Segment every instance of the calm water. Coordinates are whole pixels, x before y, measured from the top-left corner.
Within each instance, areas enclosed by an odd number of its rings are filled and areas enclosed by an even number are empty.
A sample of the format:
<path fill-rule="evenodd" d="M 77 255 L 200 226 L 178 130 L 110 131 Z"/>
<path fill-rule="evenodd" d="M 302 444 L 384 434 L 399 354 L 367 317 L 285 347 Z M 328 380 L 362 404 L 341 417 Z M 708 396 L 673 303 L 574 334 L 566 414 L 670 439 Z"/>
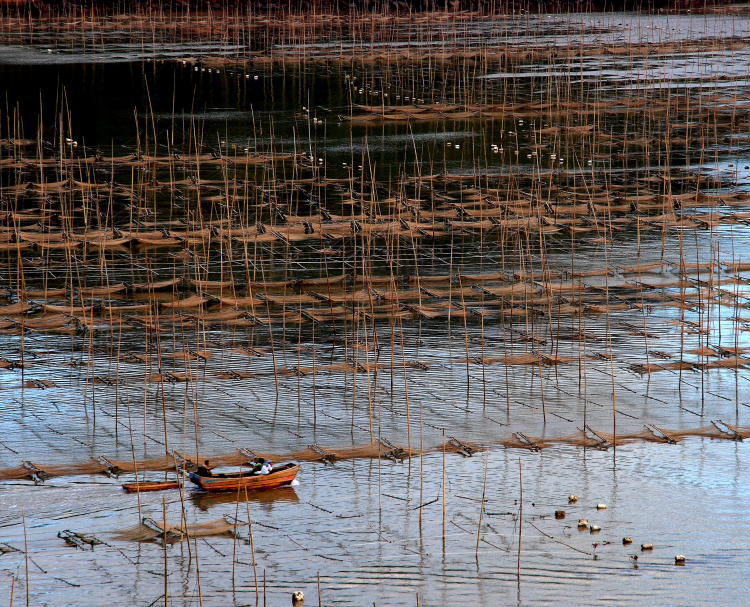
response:
<path fill-rule="evenodd" d="M 246 503 L 192 492 L 127 495 L 106 476 L 59 477 L 38 486 L 22 481 L 0 483 L 0 541 L 29 552 L 0 555 L 0 602 L 40 605 L 100 605 L 105 592 L 111 606 L 163 604 L 165 586 L 173 605 L 257 605 L 256 577 L 269 605 L 287 605 L 291 591 L 299 589 L 316 605 L 318 577 L 324 605 L 460 605 L 743 604 L 742 574 L 750 567 L 744 539 L 749 531 L 746 444 L 691 437 L 678 445 L 630 444 L 607 452 L 560 446 L 534 453 L 496 448 L 470 458 L 446 455 L 447 483 L 443 488 L 443 455 L 433 454 L 407 462 L 356 460 L 329 465 L 305 464 L 297 486 L 254 495 Z M 187 328 L 162 340 L 165 353 L 204 348 L 213 354 L 208 360 L 168 361 L 167 369 L 194 373 L 194 382 L 162 385 L 143 381 L 159 365 L 115 360 L 114 350 L 141 355 L 153 346 L 143 333 L 70 335 L 0 333 L 0 352 L 10 360 L 25 355 L 26 372 L 0 370 L 0 467 L 16 466 L 21 459 L 50 464 L 82 461 L 97 455 L 127 458 L 163 455 L 165 427 L 171 449 L 211 454 L 246 447 L 286 453 L 313 443 L 338 447 L 383 438 L 402 444 L 433 446 L 448 436 L 488 444 L 518 432 L 549 438 L 573 434 L 585 424 L 610 433 L 615 392 L 617 432 L 637 432 L 647 423 L 669 428 L 694 428 L 715 419 L 746 425 L 750 394 L 746 368 L 640 374 L 632 371 L 653 349 L 673 355 L 704 345 L 747 348 L 741 308 L 713 303 L 707 310 L 686 310 L 683 317 L 711 329 L 710 337 L 679 333 L 680 308 L 666 307 L 528 322 L 428 321 L 375 325 L 382 358 L 424 362 L 426 368 L 359 374 L 282 375 L 275 382 L 273 368 L 372 359 L 373 327 L 350 327 L 321 335 L 308 326 L 275 327 L 272 332 L 256 328 Z M 451 70 L 419 87 L 387 70 L 353 71 L 332 65 L 258 69 L 206 68 L 188 59 L 244 50 L 221 43 L 132 45 L 115 37 L 90 48 L 49 35 L 6 35 L 0 49 L 1 137 L 18 114 L 23 136 L 54 141 L 69 135 L 90 150 L 124 155 L 157 141 L 162 150 L 186 152 L 199 139 L 204 151 L 249 148 L 255 151 L 308 152 L 327 176 L 372 175 L 395 188 L 400 176 L 443 172 L 496 174 L 533 167 L 534 130 L 546 126 L 544 118 L 358 125 L 342 121 L 353 103 L 380 103 L 371 91 L 447 103 L 461 92 Z M 689 42 L 734 36 L 741 45 L 728 60 L 719 50 L 636 59 L 585 56 L 545 65 L 518 65 L 474 75 L 489 100 L 512 91 L 525 101 L 546 96 L 562 81 L 613 97 L 635 90 L 710 88 L 710 94 L 748 96 L 748 21 L 741 17 L 615 15 L 511 19 L 498 34 L 486 23 L 463 23 L 458 35 L 468 42 L 492 40 L 514 44 Z M 748 261 L 748 225 L 738 223 L 707 229 L 662 232 L 619 232 L 607 246 L 565 238 L 549 240 L 544 261 L 552 271 L 588 270 L 662 261 Z M 399 261 L 403 274 L 490 273 L 504 263 L 542 265 L 540 253 L 469 239 L 440 241 Z M 248 541 L 211 536 L 167 547 L 116 540 L 115 533 L 137 525 L 142 516 L 165 517 L 172 522 L 204 523 L 227 515 L 252 521 L 256 569 Z M 745 191 L 750 153 L 739 123 L 704 158 L 676 145 L 671 166 L 723 180 L 723 192 Z M 314 245 L 301 244 L 290 254 L 270 247 L 253 259 L 268 279 L 321 276 L 321 256 Z M 466 364 L 465 359 L 529 352 L 518 330 L 546 339 L 543 348 L 576 361 L 551 367 Z M 664 168 L 661 159 L 645 154 L 592 160 L 614 182 L 623 184 Z M 673 265 L 659 271 L 590 278 L 589 284 L 615 287 L 629 281 L 669 281 L 680 277 Z M 62 255 L 57 269 L 27 266 L 24 279 L 33 285 L 67 283 L 73 263 Z M 129 259 L 113 257 L 107 269 L 89 268 L 88 279 L 131 280 L 137 275 Z M 108 543 L 90 551 L 72 549 L 55 535 L 65 529 L 93 533 Z M 215 254 L 206 261 L 207 276 L 242 276 L 242 264 Z M 197 270 L 157 251 L 148 261 L 163 276 Z M 587 171 L 587 144 L 567 141 L 565 169 Z M 18 284 L 18 268 L 4 251 L 0 288 Z M 220 381 L 217 374 L 228 369 L 249 370 L 259 376 L 249 381 Z M 357 255 L 344 250 L 332 263 L 331 273 L 351 270 Z M 376 245 L 371 254 L 377 269 L 387 268 L 390 252 Z M 46 390 L 20 389 L 27 377 L 55 382 Z M 621 116 L 602 115 L 612 133 L 626 129 Z M 579 517 L 603 527 L 598 535 L 576 529 Z M 92 376 L 118 376 L 118 386 L 93 385 Z M 488 149 L 512 136 L 515 144 L 494 157 Z M 249 345 L 267 350 L 252 359 L 234 350 Z M 744 303 L 750 295 L 746 285 L 730 285 Z M 371 93 L 359 93 L 350 76 L 366 81 Z M 19 175 L 3 171 L 0 186 L 12 185 Z M 519 557 L 519 509 L 522 494 L 523 532 Z M 688 556 L 684 568 L 673 565 L 676 554 Z M 654 543 L 654 551 L 640 553 L 640 543 Z M 648 329 L 648 338 L 633 333 L 633 326 Z M 715 208 L 718 215 L 748 210 Z M 479 528 L 482 491 L 487 499 Z M 588 354 L 614 355 L 614 362 Z M 123 179 L 116 171 L 100 178 Z"/>

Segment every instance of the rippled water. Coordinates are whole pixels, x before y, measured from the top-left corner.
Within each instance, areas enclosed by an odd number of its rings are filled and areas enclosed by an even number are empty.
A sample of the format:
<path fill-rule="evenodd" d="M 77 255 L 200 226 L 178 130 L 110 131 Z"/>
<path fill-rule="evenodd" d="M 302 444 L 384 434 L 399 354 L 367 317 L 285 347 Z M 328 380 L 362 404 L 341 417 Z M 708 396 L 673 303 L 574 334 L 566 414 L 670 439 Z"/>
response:
<path fill-rule="evenodd" d="M 437 453 L 403 462 L 359 460 L 304 465 L 297 486 L 254 494 L 246 501 L 191 492 L 130 495 L 105 476 L 61 477 L 36 486 L 24 481 L 0 483 L 0 540 L 28 552 L 0 555 L 0 599 L 51 605 L 101 605 L 103 592 L 112 606 L 162 604 L 165 587 L 173 605 L 285 605 L 292 590 L 304 589 L 310 604 L 334 605 L 458 605 L 743 604 L 745 592 L 740 573 L 750 565 L 743 541 L 748 532 L 746 444 L 690 437 L 678 445 L 632 444 L 605 451 L 559 446 L 536 452 L 494 448 L 470 458 Z M 266 330 L 189 329 L 168 339 L 167 351 L 204 348 L 214 353 L 208 360 L 168 362 L 171 370 L 191 370 L 200 380 L 186 384 L 148 384 L 143 376 L 157 366 L 114 360 L 111 336 L 0 335 L 0 350 L 9 358 L 26 357 L 34 379 L 55 381 L 48 390 L 20 389 L 20 372 L 0 371 L 0 468 L 25 460 L 53 464 L 105 455 L 122 459 L 163 455 L 166 429 L 170 449 L 211 454 L 242 447 L 287 452 L 315 443 L 340 447 L 381 438 L 417 447 L 437 445 L 448 435 L 486 445 L 517 431 L 548 438 L 574 433 L 585 424 L 602 431 L 637 432 L 647 423 L 669 428 L 694 428 L 715 419 L 745 425 L 750 393 L 746 368 L 636 374 L 630 365 L 644 363 L 651 349 L 675 355 L 707 343 L 706 337 L 679 331 L 680 309 L 658 307 L 646 312 L 632 309 L 584 317 L 562 317 L 502 324 L 460 320 L 376 325 L 381 358 L 424 362 L 427 368 L 354 375 L 272 376 L 273 369 L 375 357 L 372 326 L 351 327 L 332 337 L 294 326 L 273 329 L 274 356 L 246 357 L 231 348 L 271 345 Z M 5 113 L 19 106 L 25 132 L 32 133 L 41 118 L 51 139 L 60 98 L 67 97 L 72 133 L 86 146 L 130 153 L 144 124 L 186 132 L 200 124 L 207 147 L 231 144 L 281 151 L 309 151 L 335 177 L 371 162 L 380 177 L 400 171 L 507 171 L 532 166 L 523 156 L 500 167 L 486 160 L 486 148 L 513 127 L 524 153 L 533 141 L 533 127 L 510 118 L 481 128 L 474 123 L 357 126 L 338 121 L 356 97 L 338 67 L 204 70 L 181 59 L 216 54 L 221 44 L 159 43 L 134 49 L 121 40 L 65 48 L 53 35 L 0 46 L 0 90 L 8 100 Z M 749 261 L 750 232 L 745 224 L 664 234 L 659 231 L 618 234 L 608 246 L 562 239 L 549 244 L 544 261 L 551 270 L 620 268 L 612 278 L 592 277 L 586 283 L 614 288 L 629 279 L 655 284 L 680 278 L 674 265 L 652 273 L 628 274 L 621 267 L 658 261 Z M 634 60 L 593 58 L 477 75 L 491 87 L 512 78 L 523 96 L 549 92 L 557 79 L 573 77 L 604 91 L 688 86 L 731 87 L 746 95 L 747 48 L 728 59 L 715 53 Z M 747 19 L 722 16 L 615 15 L 511 19 L 500 40 L 515 44 L 556 44 L 575 36 L 583 43 L 692 41 L 733 36 L 747 44 Z M 403 260 L 404 273 L 491 272 L 501 264 L 543 263 L 537 252 L 502 251 L 497 243 L 470 240 L 438 243 L 423 257 Z M 167 547 L 116 540 L 115 532 L 135 526 L 142 516 L 201 524 L 226 514 L 253 521 L 253 543 L 226 537 L 201 538 Z M 690 150 L 675 152 L 683 170 L 723 178 L 722 192 L 747 188 L 747 143 L 735 138 L 708 160 L 690 159 Z M 577 361 L 552 367 L 479 365 L 465 359 L 528 352 L 531 346 L 517 338 L 521 330 L 546 341 L 544 348 Z M 742 309 L 714 304 L 707 313 L 689 309 L 683 316 L 712 328 L 710 344 L 746 348 L 750 342 L 731 317 Z M 268 278 L 320 275 L 320 257 L 312 246 L 299 245 L 290 268 L 272 251 L 256 260 Z M 55 536 L 64 529 L 93 533 L 108 543 L 90 551 L 75 550 Z M 133 331 L 116 342 L 127 353 L 144 353 L 144 336 Z M 217 372 L 240 368 L 260 375 L 251 381 L 218 381 Z M 470 43 L 487 36 L 487 23 L 469 23 L 459 33 Z M 133 276 L 128 259 L 110 266 L 114 280 Z M 607 161 L 614 176 L 636 171 L 623 159 Z M 603 527 L 598 535 L 576 529 L 579 517 Z M 94 376 L 119 376 L 120 386 L 92 385 Z M 174 259 L 156 256 L 155 269 L 173 272 Z M 41 282 L 47 271 L 26 268 L 26 279 Z M 387 251 L 375 247 L 372 258 L 386 267 Z M 387 73 L 371 74 L 375 87 L 388 83 Z M 584 355 L 614 353 L 614 363 Z M 325 122 L 312 126 L 303 106 Z M 676 554 L 687 555 L 685 567 L 674 566 Z M 633 335 L 633 326 L 647 329 L 648 337 Z M 6 265 L 7 282 L 15 280 L 13 265 Z M 640 543 L 654 543 L 654 551 L 641 552 Z M 731 285 L 745 299 L 747 285 Z M 566 509 L 564 521 L 552 514 Z"/>
<path fill-rule="evenodd" d="M 743 541 L 750 525 L 744 506 L 747 500 L 746 445 L 697 440 L 677 446 L 634 446 L 618 449 L 616 467 L 611 453 L 558 449 L 533 454 L 504 451 L 470 459 L 449 456 L 445 538 L 443 542 L 441 455 L 430 456 L 413 465 L 360 461 L 337 464 L 335 468 L 307 466 L 297 487 L 256 494 L 246 503 L 187 494 L 182 502 L 170 493 L 165 506 L 169 520 L 179 520 L 183 508 L 189 522 L 205 522 L 225 514 L 257 521 L 253 533 L 258 575 L 266 578 L 268 604 L 283 604 L 291 590 L 300 589 L 315 597 L 318 572 L 325 605 L 412 604 L 417 593 L 426 605 L 465 604 L 492 605 L 503 602 L 600 605 L 604 600 L 624 604 L 707 604 L 721 596 L 721 604 L 741 604 L 745 590 L 728 571 L 743 571 L 747 561 Z M 22 546 L 25 538 L 16 518 L 25 511 L 30 552 L 45 574 L 32 564 L 29 578 L 34 595 L 53 604 L 97 604 L 105 584 L 112 604 L 148 603 L 162 593 L 165 551 L 157 544 L 134 545 L 110 540 L 107 532 L 133 525 L 142 513 L 161 521 L 164 509 L 161 495 L 143 494 L 140 514 L 135 496 L 120 493 L 118 485 L 93 478 L 49 483 L 50 487 L 3 487 L 3 540 Z M 200 581 L 189 570 L 188 546 L 172 545 L 167 551 L 172 596 L 179 605 L 197 601 L 198 582 L 206 604 L 254 604 L 255 581 L 249 544 L 229 538 L 196 539 L 191 551 L 200 558 Z M 68 528 L 87 530 L 112 543 L 86 553 L 66 547 L 54 534 Z M 519 468 L 522 464 L 524 517 L 520 582 L 517 577 L 518 551 Z M 478 554 L 476 543 L 484 465 L 487 469 L 486 500 Z M 576 529 L 579 517 L 603 527 L 598 535 Z M 5 555 L 1 564 L 10 572 L 23 562 L 23 558 Z M 674 567 L 676 553 L 688 555 L 686 567 Z M 569 491 L 579 495 L 578 505 L 567 505 Z M 653 552 L 641 552 L 640 543 L 654 543 Z M 567 511 L 564 521 L 551 516 L 559 508 Z M 626 535 L 635 539 L 631 546 L 621 544 Z M 607 510 L 596 510 L 597 503 L 607 503 Z M 238 560 L 232 575 L 231 554 Z"/>

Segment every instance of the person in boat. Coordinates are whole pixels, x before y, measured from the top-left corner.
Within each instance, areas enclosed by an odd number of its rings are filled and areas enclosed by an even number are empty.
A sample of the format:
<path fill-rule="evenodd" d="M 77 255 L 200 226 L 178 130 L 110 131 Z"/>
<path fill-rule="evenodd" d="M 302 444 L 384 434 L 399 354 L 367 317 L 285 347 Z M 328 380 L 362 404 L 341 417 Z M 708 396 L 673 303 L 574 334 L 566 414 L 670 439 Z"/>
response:
<path fill-rule="evenodd" d="M 212 470 L 211 472 L 212 467 L 210 464 L 209 460 L 204 460 L 203 465 L 198 466 L 196 472 L 198 476 L 205 477 L 209 477 L 213 476 Z"/>
<path fill-rule="evenodd" d="M 262 464 L 260 469 L 258 473 L 260 475 L 266 475 L 271 473 L 272 471 L 273 466 L 271 460 L 263 460 L 261 457 Z"/>

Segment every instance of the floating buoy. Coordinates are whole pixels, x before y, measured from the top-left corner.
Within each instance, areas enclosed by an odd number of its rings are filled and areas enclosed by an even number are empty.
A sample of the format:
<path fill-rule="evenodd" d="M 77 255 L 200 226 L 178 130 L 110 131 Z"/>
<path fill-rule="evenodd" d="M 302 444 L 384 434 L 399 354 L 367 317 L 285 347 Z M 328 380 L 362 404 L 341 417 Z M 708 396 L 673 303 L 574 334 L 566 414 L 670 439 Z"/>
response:
<path fill-rule="evenodd" d="M 295 591 L 292 595 L 292 607 L 302 607 L 304 604 L 304 593 L 301 591 Z"/>
<path fill-rule="evenodd" d="M 566 515 L 566 512 L 563 510 L 556 510 L 554 514 L 556 520 L 557 519 L 564 519 Z"/>
<path fill-rule="evenodd" d="M 590 522 L 586 519 L 579 519 L 578 524 L 578 528 L 580 529 L 584 529 L 588 528 Z"/>
<path fill-rule="evenodd" d="M 645 544 L 641 544 L 641 550 L 644 551 L 649 551 L 654 549 L 654 545 L 650 543 L 643 543 Z"/>
<path fill-rule="evenodd" d="M 595 534 L 593 533 L 598 533 L 601 531 L 601 527 L 598 525 L 591 525 L 589 529 L 590 533 Z"/>
<path fill-rule="evenodd" d="M 678 565 L 684 565 L 686 562 L 686 557 L 683 555 L 676 555 L 675 558 L 675 564 Z"/>
<path fill-rule="evenodd" d="M 568 497 L 568 503 L 571 504 L 576 503 L 578 500 L 578 496 L 577 496 L 574 494 L 570 494 Z"/>
<path fill-rule="evenodd" d="M 622 540 L 623 545 L 629 545 L 633 543 L 633 538 L 631 537 L 624 537 Z"/>
<path fill-rule="evenodd" d="M 607 509 L 607 505 L 602 503 L 600 503 L 596 505 L 596 509 L 599 510 L 603 510 Z"/>

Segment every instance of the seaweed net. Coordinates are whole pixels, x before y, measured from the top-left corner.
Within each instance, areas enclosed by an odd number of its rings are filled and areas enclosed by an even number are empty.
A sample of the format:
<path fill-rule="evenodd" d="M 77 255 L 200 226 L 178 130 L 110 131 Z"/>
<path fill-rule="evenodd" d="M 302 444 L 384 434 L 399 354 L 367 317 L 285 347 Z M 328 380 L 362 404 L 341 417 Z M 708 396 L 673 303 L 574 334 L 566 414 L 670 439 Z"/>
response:
<path fill-rule="evenodd" d="M 135 527 L 117 532 L 113 539 L 124 541 L 146 542 L 160 540 L 170 542 L 175 542 L 192 537 L 201 537 L 235 535 L 240 524 L 236 522 L 230 522 L 223 518 L 211 521 L 189 525 L 184 523 L 180 524 L 174 524 L 145 519 Z"/>
<path fill-rule="evenodd" d="M 313 247 L 321 259 L 340 252 L 351 241 L 365 241 L 382 252 L 396 245 L 425 250 L 445 236 L 502 243 L 530 234 L 590 237 L 593 242 L 630 229 L 676 230 L 747 223 L 747 212 L 728 213 L 727 208 L 749 205 L 750 195 L 743 192 L 706 193 L 695 175 L 673 175 L 655 183 L 640 177 L 629 183 L 592 184 L 580 191 L 565 170 L 514 174 L 512 183 L 503 174 L 493 178 L 509 187 L 490 187 L 473 175 L 441 174 L 402 177 L 397 185 L 374 180 L 371 192 L 359 192 L 354 179 L 325 177 L 305 155 L 265 154 L 226 150 L 210 154 L 105 156 L 85 150 L 56 157 L 0 157 L 0 167 L 16 171 L 15 179 L 0 187 L 0 252 L 10 260 L 20 255 L 26 266 L 75 266 L 83 276 L 107 258 L 130 265 L 127 283 L 123 275 L 88 284 L 59 280 L 31 286 L 31 272 L 21 281 L 9 280 L 0 305 L 0 332 L 72 335 L 96 332 L 174 331 L 179 327 L 256 327 L 346 323 L 374 319 L 450 322 L 454 319 L 511 320 L 518 317 L 598 315 L 620 310 L 641 311 L 656 307 L 700 309 L 717 298 L 737 298 L 750 264 L 734 259 L 729 263 L 655 263 L 564 272 L 511 269 L 506 272 L 374 276 L 357 272 L 282 280 L 257 280 L 258 276 L 175 276 L 174 270 L 141 271 L 149 255 L 187 259 L 211 249 L 245 259 L 258 255 L 295 254 L 293 243 Z M 166 190 L 171 198 L 201 193 L 198 198 L 226 204 L 227 216 L 196 221 L 190 201 L 182 212 L 169 203 L 153 212 L 140 206 L 144 196 L 158 196 Z M 57 209 L 84 203 L 94 195 L 132 212 L 115 215 L 107 228 L 75 213 L 61 222 Z M 451 119 L 544 109 L 534 101 L 512 105 L 440 104 L 440 118 Z M 383 113 L 417 119 L 436 113 L 435 103 L 391 106 L 361 105 L 351 119 Z M 540 132 L 539 136 L 604 138 L 601 143 L 612 146 L 609 134 L 578 126 Z M 70 178 L 104 165 L 114 171 L 113 181 L 101 182 Z M 280 179 L 264 167 L 292 165 L 304 178 Z M 150 181 L 116 180 L 136 168 L 159 175 Z M 64 173 L 65 178 L 30 181 L 29 168 Z M 541 178 L 549 179 L 544 196 L 529 198 L 524 192 Z M 695 108 L 678 100 L 665 108 L 695 117 Z M 689 368 L 673 364 L 642 367 L 643 373 Z M 191 381 L 191 376 L 158 375 L 151 381 Z M 615 106 L 632 110 L 637 99 L 623 98 Z M 205 164 L 205 173 L 218 179 L 194 177 L 192 170 Z M 705 368 L 732 368 L 733 362 L 714 361 Z M 258 208 L 252 217 L 236 212 L 248 204 Z M 513 363 L 506 364 L 558 364 L 562 359 Z M 738 293 L 716 291 L 720 285 L 736 285 Z M 311 197 L 322 202 L 315 207 L 298 203 Z M 624 136 L 622 146 L 632 145 L 636 138 Z M 1 147 L 19 147 L 24 142 L 15 140 Z M 243 175 L 249 164 L 260 173 Z M 289 252 L 263 249 L 278 244 Z M 595 279 L 607 276 L 606 290 Z M 579 111 L 578 103 L 565 107 L 566 111 Z M 190 177 L 174 178 L 182 170 Z"/>
<path fill-rule="evenodd" d="M 463 318 L 506 320 L 530 316 L 575 317 L 605 314 L 621 310 L 642 311 L 653 308 L 701 309 L 714 297 L 720 284 L 744 285 L 747 279 L 724 274 L 721 266 L 716 265 L 714 281 L 708 287 L 693 279 L 650 279 L 643 277 L 647 269 L 627 268 L 628 273 L 637 271 L 640 281 L 630 277 L 609 279 L 606 292 L 596 285 L 575 280 L 553 280 L 548 276 L 517 278 L 510 274 L 426 276 L 407 277 L 406 288 L 399 288 L 397 277 L 339 276 L 306 280 L 257 282 L 223 281 L 218 296 L 195 285 L 195 281 L 170 280 L 153 282 L 147 303 L 143 303 L 137 287 L 132 284 L 115 293 L 94 288 L 29 290 L 8 291 L 0 296 L 18 301 L 0 306 L 0 331 L 9 333 L 26 332 L 71 334 L 106 331 L 174 331 L 176 327 L 244 327 L 314 323 L 333 324 L 380 318 L 446 321 Z M 539 354 L 505 358 L 505 364 L 555 364 L 572 360 Z M 689 368 L 678 363 L 633 367 L 641 373 Z M 707 368 L 724 368 L 749 364 L 748 358 L 738 357 L 734 360 L 706 362 Z M 704 347 L 686 352 L 701 357 L 726 356 L 729 352 Z M 649 336 L 642 328 L 627 327 L 630 334 Z M 725 299 L 739 298 L 728 289 L 718 294 Z M 683 328 L 686 332 L 703 330 L 685 323 Z M 393 283 L 384 289 L 378 277 Z M 194 357 L 207 358 L 211 352 L 199 352 Z M 680 292 L 667 292 L 672 288 L 679 288 Z M 320 289 L 320 281 L 329 281 Z M 614 268 L 624 274 L 625 268 Z"/>
<path fill-rule="evenodd" d="M 312 444 L 306 448 L 286 453 L 244 449 L 222 454 L 196 456 L 177 453 L 155 458 L 127 461 L 101 457 L 95 460 L 67 464 L 47 465 L 25 461 L 19 466 L 0 469 L 0 480 L 31 479 L 39 482 L 51 477 L 80 475 L 134 473 L 153 471 L 169 472 L 195 468 L 198 462 L 208 459 L 214 466 L 244 466 L 252 457 L 260 457 L 277 462 L 291 460 L 315 463 L 332 463 L 337 460 L 382 458 L 400 461 L 416 456 L 442 452 L 470 456 L 476 452 L 497 446 L 531 450 L 537 450 L 562 445 L 603 449 L 635 442 L 645 442 L 674 444 L 688 437 L 699 437 L 740 441 L 750 437 L 750 426 L 737 426 L 716 419 L 710 425 L 684 429 L 664 429 L 652 424 L 645 425 L 643 431 L 615 434 L 585 426 L 575 433 L 559 436 L 532 436 L 519 431 L 507 438 L 481 443 L 465 441 L 452 437 L 448 441 L 422 449 L 394 444 L 387 440 L 344 447 L 334 447 Z"/>

